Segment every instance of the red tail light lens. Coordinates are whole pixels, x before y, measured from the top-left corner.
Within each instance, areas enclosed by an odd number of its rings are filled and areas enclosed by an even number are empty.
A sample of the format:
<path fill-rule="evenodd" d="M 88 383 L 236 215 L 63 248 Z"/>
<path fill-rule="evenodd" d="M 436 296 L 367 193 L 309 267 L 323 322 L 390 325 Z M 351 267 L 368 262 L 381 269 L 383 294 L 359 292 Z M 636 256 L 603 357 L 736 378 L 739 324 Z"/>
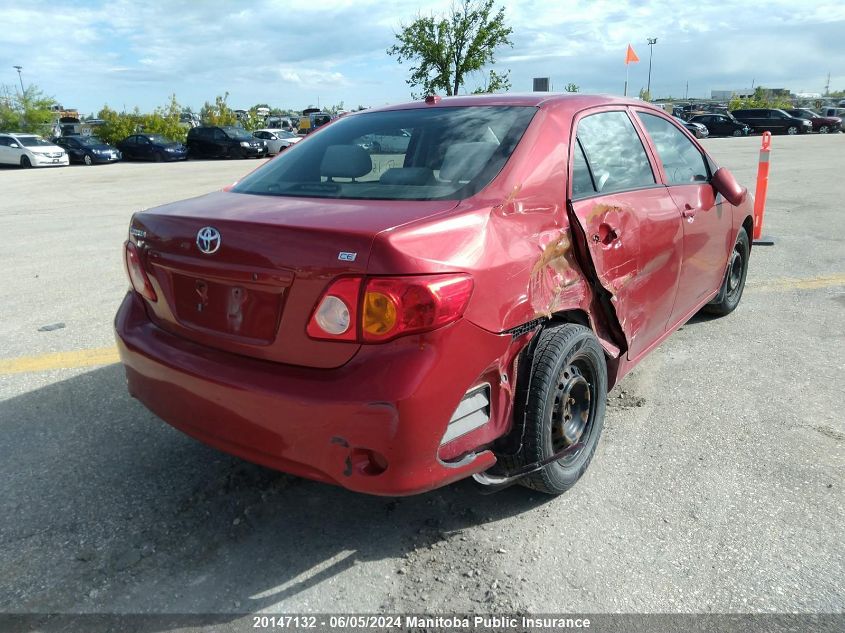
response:
<path fill-rule="evenodd" d="M 126 242 L 125 249 L 125 263 L 128 276 L 133 287 L 136 291 L 149 300 L 153 302 L 157 301 L 157 296 L 155 291 L 147 274 L 144 270 L 141 261 L 140 254 L 134 243 L 130 242 Z"/>
<path fill-rule="evenodd" d="M 363 343 L 375 343 L 388 341 L 401 336 L 436 329 L 461 318 L 473 290 L 472 278 L 465 274 L 436 275 L 397 277 L 351 278 L 343 278 L 332 284 L 321 299 L 307 327 L 307 334 L 313 338 L 333 340 L 357 340 Z M 338 335 L 329 331 L 338 318 L 320 321 L 320 315 L 332 315 L 339 306 L 331 297 L 340 298 L 350 311 L 350 327 Z"/>

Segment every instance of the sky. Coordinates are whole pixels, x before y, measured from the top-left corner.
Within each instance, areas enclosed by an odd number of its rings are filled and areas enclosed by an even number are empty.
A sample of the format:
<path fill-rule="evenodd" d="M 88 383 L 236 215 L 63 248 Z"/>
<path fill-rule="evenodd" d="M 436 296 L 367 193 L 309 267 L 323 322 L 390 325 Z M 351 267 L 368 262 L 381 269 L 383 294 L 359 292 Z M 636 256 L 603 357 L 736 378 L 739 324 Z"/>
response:
<path fill-rule="evenodd" d="M 195 109 L 227 91 L 232 108 L 248 108 L 260 102 L 287 109 L 343 104 L 347 109 L 410 101 L 409 68 L 386 54 L 400 27 L 420 14 L 446 11 L 452 2 L 436 0 L 423 6 L 416 0 L 319 0 L 315 1 L 253 0 L 87 0 L 6 0 L 0 6 L 0 86 L 12 92 L 20 87 L 14 65 L 21 65 L 24 85 L 34 84 L 67 107 L 74 107 L 84 114 L 96 112 L 105 104 L 119 110 L 139 107 L 143 112 L 166 103 L 172 93 L 180 103 Z M 550 77 L 553 89 L 561 92 L 571 81 L 583 92 L 621 94 L 625 80 L 625 48 L 630 42 L 642 61 L 630 66 L 629 93 L 636 95 L 647 83 L 649 51 L 646 38 L 654 38 L 651 92 L 656 97 L 685 97 L 705 97 L 714 89 L 743 89 L 759 85 L 801 92 L 823 92 L 830 72 L 830 90 L 845 90 L 845 2 L 735 1 L 704 3 L 634 0 L 508 0 L 505 5 L 507 23 L 513 28 L 513 46 L 500 49 L 495 57 L 497 73 L 509 68 L 513 91 L 531 91 L 533 77 Z M 469 91 L 483 84 L 483 76 L 472 76 L 464 87 Z"/>

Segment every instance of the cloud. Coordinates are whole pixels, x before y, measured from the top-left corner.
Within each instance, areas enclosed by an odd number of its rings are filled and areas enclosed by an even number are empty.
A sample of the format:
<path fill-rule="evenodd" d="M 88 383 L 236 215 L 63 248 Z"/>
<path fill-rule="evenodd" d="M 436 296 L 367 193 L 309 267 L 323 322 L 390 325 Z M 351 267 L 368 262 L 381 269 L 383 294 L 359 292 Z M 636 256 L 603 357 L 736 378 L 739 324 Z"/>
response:
<path fill-rule="evenodd" d="M 400 24 L 412 21 L 420 10 L 417 0 L 328 0 L 317 3 L 271 0 L 234 3 L 229 0 L 178 0 L 141 2 L 134 0 L 94 0 L 83 4 L 70 2 L 61 12 L 49 0 L 32 0 L 0 6 L 0 57 L 24 66 L 24 81 L 35 83 L 65 104 L 91 113 L 106 102 L 149 109 L 163 103 L 174 92 L 182 103 L 195 107 L 228 91 L 230 104 L 242 108 L 262 101 L 296 109 L 314 102 L 373 105 L 406 100 L 408 67 L 385 55 Z M 845 31 L 845 4 L 824 2 L 798 8 L 793 1 L 769 0 L 764 6 L 736 1 L 685 8 L 666 0 L 572 0 L 553 3 L 546 0 L 512 0 L 504 3 L 515 46 L 497 51 L 498 67 L 511 69 L 514 90 L 530 90 L 532 77 L 549 76 L 558 89 L 571 81 L 590 91 L 620 93 L 625 73 L 623 58 L 626 44 L 632 43 L 643 61 L 630 67 L 632 93 L 647 83 L 648 37 L 658 37 L 652 72 L 653 94 L 682 96 L 688 80 L 691 94 L 706 96 L 711 88 L 737 88 L 757 84 L 820 92 L 828 69 L 842 74 L 845 60 L 840 34 Z M 12 85 L 18 80 L 13 69 L 0 69 L 0 83 Z M 423 12 L 446 10 L 452 0 L 437 0 Z M 845 88 L 845 74 L 832 76 L 832 88 Z M 466 88 L 472 89 L 480 78 L 471 78 Z M 32 47 L 34 42 L 50 42 L 46 47 Z"/>

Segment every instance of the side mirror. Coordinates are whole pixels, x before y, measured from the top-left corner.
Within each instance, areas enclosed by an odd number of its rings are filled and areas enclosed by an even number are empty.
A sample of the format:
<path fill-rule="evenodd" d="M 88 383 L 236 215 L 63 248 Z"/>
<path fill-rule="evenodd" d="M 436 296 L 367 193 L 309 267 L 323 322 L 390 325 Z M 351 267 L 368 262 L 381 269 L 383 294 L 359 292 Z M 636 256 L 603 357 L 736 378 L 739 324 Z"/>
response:
<path fill-rule="evenodd" d="M 711 179 L 711 184 L 716 192 L 721 195 L 732 205 L 737 206 L 741 204 L 745 199 L 747 195 L 747 189 L 739 184 L 731 173 L 725 168 L 719 168 L 713 175 Z"/>
<path fill-rule="evenodd" d="M 9 147 L 14 148 L 19 148 L 20 146 L 16 143 L 10 143 Z"/>

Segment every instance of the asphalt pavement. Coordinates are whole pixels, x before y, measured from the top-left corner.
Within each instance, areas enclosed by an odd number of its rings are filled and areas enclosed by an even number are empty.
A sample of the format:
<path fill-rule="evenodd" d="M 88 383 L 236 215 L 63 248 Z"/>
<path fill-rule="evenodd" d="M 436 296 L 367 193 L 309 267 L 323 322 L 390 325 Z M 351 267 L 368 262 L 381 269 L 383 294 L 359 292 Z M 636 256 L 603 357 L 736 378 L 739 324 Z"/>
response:
<path fill-rule="evenodd" d="M 397 499 L 368 497 L 261 468 L 207 448 L 160 421 L 127 395 L 121 366 L 113 361 L 112 319 L 127 286 L 121 255 L 130 215 L 139 209 L 221 188 L 255 167 L 259 161 L 204 161 L 173 164 L 125 164 L 40 170 L 0 169 L 0 471 L 0 613 L 219 613 L 234 621 L 254 612 L 438 612 L 699 613 L 842 612 L 845 607 L 845 418 L 842 414 L 845 288 L 845 216 L 842 205 L 845 134 L 807 137 L 775 137 L 765 230 L 777 243 L 753 248 L 746 292 L 738 311 L 723 319 L 695 317 L 651 355 L 609 395 L 608 421 L 596 455 L 585 477 L 567 494 L 553 499 L 519 487 L 481 497 L 467 481 L 416 497 Z M 753 190 L 759 138 L 707 139 L 706 149 Z"/>

